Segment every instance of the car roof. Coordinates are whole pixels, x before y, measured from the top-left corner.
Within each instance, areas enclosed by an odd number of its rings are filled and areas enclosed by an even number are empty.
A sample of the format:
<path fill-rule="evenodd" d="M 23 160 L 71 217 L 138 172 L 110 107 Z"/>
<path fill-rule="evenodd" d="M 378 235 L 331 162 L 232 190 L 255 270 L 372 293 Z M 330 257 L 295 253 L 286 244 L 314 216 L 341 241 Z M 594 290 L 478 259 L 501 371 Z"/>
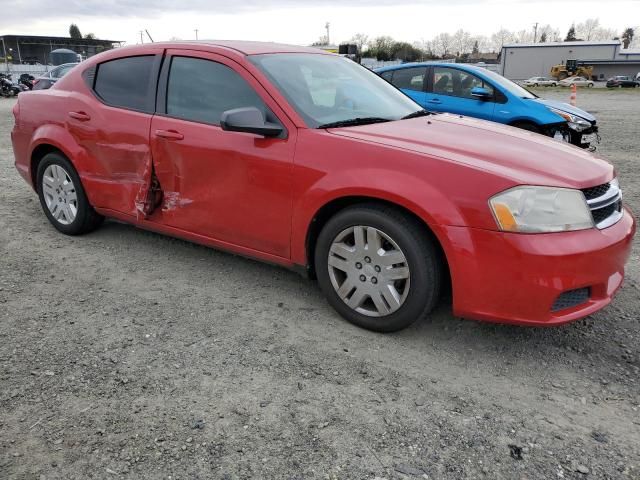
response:
<path fill-rule="evenodd" d="M 332 54 L 317 48 L 271 42 L 248 41 L 234 40 L 194 40 L 191 41 L 157 42 L 144 45 L 151 46 L 159 46 L 167 48 L 192 48 L 203 49 L 203 47 L 220 47 L 232 50 L 243 55 L 252 55 L 282 53 L 316 53 L 332 55 Z M 141 46 L 124 47 L 116 50 L 123 50 L 127 48 L 135 48 Z"/>

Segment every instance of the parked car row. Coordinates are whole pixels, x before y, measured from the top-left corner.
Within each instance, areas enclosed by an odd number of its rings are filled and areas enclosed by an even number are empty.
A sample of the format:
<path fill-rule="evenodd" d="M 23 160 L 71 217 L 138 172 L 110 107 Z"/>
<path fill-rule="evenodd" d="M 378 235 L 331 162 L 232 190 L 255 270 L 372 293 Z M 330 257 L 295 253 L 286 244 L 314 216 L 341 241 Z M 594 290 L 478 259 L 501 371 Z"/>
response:
<path fill-rule="evenodd" d="M 21 74 L 18 81 L 14 81 L 12 73 L 0 73 L 0 96 L 8 97 L 15 96 L 24 91 L 34 90 L 48 89 L 74 67 L 79 63 L 69 63 L 57 66 L 48 72 L 36 78 L 28 73 Z"/>
<path fill-rule="evenodd" d="M 478 67 L 463 64 L 439 63 L 418 63 L 385 67 L 375 70 L 378 74 L 401 90 L 428 111 L 455 113 L 509 125 L 569 142 L 583 148 L 592 148 L 599 140 L 596 118 L 587 112 L 566 103 L 543 99 L 515 83 L 491 71 Z"/>
<path fill-rule="evenodd" d="M 389 82 L 351 60 L 316 49 L 264 43 L 235 41 L 154 43 L 111 50 L 84 61 L 47 90 L 21 93 L 13 109 L 15 124 L 11 135 L 18 173 L 34 188 L 48 221 L 63 234 L 77 235 L 97 229 L 105 217 L 291 268 L 317 280 L 332 307 L 351 323 L 380 332 L 399 330 L 428 315 L 444 290 L 451 291 L 454 316 L 524 325 L 559 325 L 589 315 L 609 304 L 621 284 L 636 227 L 634 218 L 622 203 L 622 191 L 612 165 L 586 151 L 527 130 L 595 131 L 595 119 L 585 112 L 543 99 L 491 72 L 447 64 L 415 65 L 380 72 Z M 428 111 L 458 109 L 464 116 Z M 465 116 L 479 113 L 491 122 Z M 520 129 L 494 122 L 515 123 Z"/>
<path fill-rule="evenodd" d="M 611 88 L 635 88 L 640 87 L 640 79 L 634 79 L 628 76 L 616 76 L 609 79 L 606 83 L 606 87 Z"/>

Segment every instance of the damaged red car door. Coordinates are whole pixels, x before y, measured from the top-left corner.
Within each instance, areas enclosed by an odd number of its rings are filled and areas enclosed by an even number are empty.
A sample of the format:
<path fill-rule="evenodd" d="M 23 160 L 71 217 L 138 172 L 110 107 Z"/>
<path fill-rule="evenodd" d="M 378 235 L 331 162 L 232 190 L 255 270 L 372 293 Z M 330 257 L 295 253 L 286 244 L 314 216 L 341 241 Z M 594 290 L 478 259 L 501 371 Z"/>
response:
<path fill-rule="evenodd" d="M 92 200 L 96 206 L 139 217 L 143 216 L 144 205 L 151 176 L 152 162 L 149 144 L 149 131 L 154 110 L 155 96 L 155 84 L 164 51 L 160 48 L 150 48 L 149 54 L 124 57 L 101 63 L 85 73 L 84 80 L 91 89 L 92 94 L 69 96 L 66 121 L 70 132 L 92 163 L 91 171 L 84 180 L 89 184 Z M 101 103 L 97 103 L 92 95 L 98 98 Z"/>
<path fill-rule="evenodd" d="M 150 138 L 156 187 L 161 193 L 161 201 L 149 218 L 165 225 L 258 251 L 287 258 L 289 253 L 292 193 L 291 180 L 296 131 L 291 122 L 258 82 L 239 65 L 223 56 L 185 50 L 168 50 L 159 80 L 157 112 L 151 122 Z M 275 138 L 258 137 L 252 134 L 224 131 L 219 127 L 222 112 L 243 107 L 257 107 L 270 121 L 283 126 L 283 134 Z"/>

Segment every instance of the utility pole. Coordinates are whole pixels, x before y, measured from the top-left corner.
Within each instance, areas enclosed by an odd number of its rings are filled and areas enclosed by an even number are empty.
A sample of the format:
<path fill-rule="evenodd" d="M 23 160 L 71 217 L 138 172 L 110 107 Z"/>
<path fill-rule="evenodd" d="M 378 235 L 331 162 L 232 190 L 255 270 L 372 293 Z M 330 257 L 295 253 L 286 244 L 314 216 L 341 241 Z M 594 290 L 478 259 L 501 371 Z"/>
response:
<path fill-rule="evenodd" d="M 330 23 L 328 22 L 326 22 L 325 26 L 327 33 L 326 37 L 327 39 L 327 45 L 330 45 Z"/>
<path fill-rule="evenodd" d="M 536 43 L 537 39 L 537 35 L 538 23 L 537 21 L 534 25 L 534 38 L 533 43 Z"/>
<path fill-rule="evenodd" d="M 195 39 L 198 40 L 198 31 L 199 31 L 198 29 L 194 29 L 195 35 Z"/>
<path fill-rule="evenodd" d="M 139 31 L 140 37 L 140 43 L 143 44 L 144 42 L 143 36 L 144 32 L 145 31 L 141 30 Z"/>

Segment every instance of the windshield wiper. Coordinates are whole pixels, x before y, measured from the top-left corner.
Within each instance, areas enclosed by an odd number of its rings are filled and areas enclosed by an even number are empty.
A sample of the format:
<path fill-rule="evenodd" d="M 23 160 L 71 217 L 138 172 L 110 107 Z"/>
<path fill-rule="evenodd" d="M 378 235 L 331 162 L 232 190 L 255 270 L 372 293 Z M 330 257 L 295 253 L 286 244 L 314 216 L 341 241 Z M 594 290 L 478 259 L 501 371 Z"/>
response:
<path fill-rule="evenodd" d="M 384 118 L 378 117 L 359 117 L 350 119 L 327 123 L 318 126 L 317 129 L 333 128 L 354 126 L 370 124 L 377 123 L 388 122 L 392 120 Z"/>
<path fill-rule="evenodd" d="M 403 120 L 415 118 L 425 116 L 433 114 L 432 113 L 426 110 L 419 110 L 417 111 L 412 113 L 405 116 L 401 118 Z"/>

